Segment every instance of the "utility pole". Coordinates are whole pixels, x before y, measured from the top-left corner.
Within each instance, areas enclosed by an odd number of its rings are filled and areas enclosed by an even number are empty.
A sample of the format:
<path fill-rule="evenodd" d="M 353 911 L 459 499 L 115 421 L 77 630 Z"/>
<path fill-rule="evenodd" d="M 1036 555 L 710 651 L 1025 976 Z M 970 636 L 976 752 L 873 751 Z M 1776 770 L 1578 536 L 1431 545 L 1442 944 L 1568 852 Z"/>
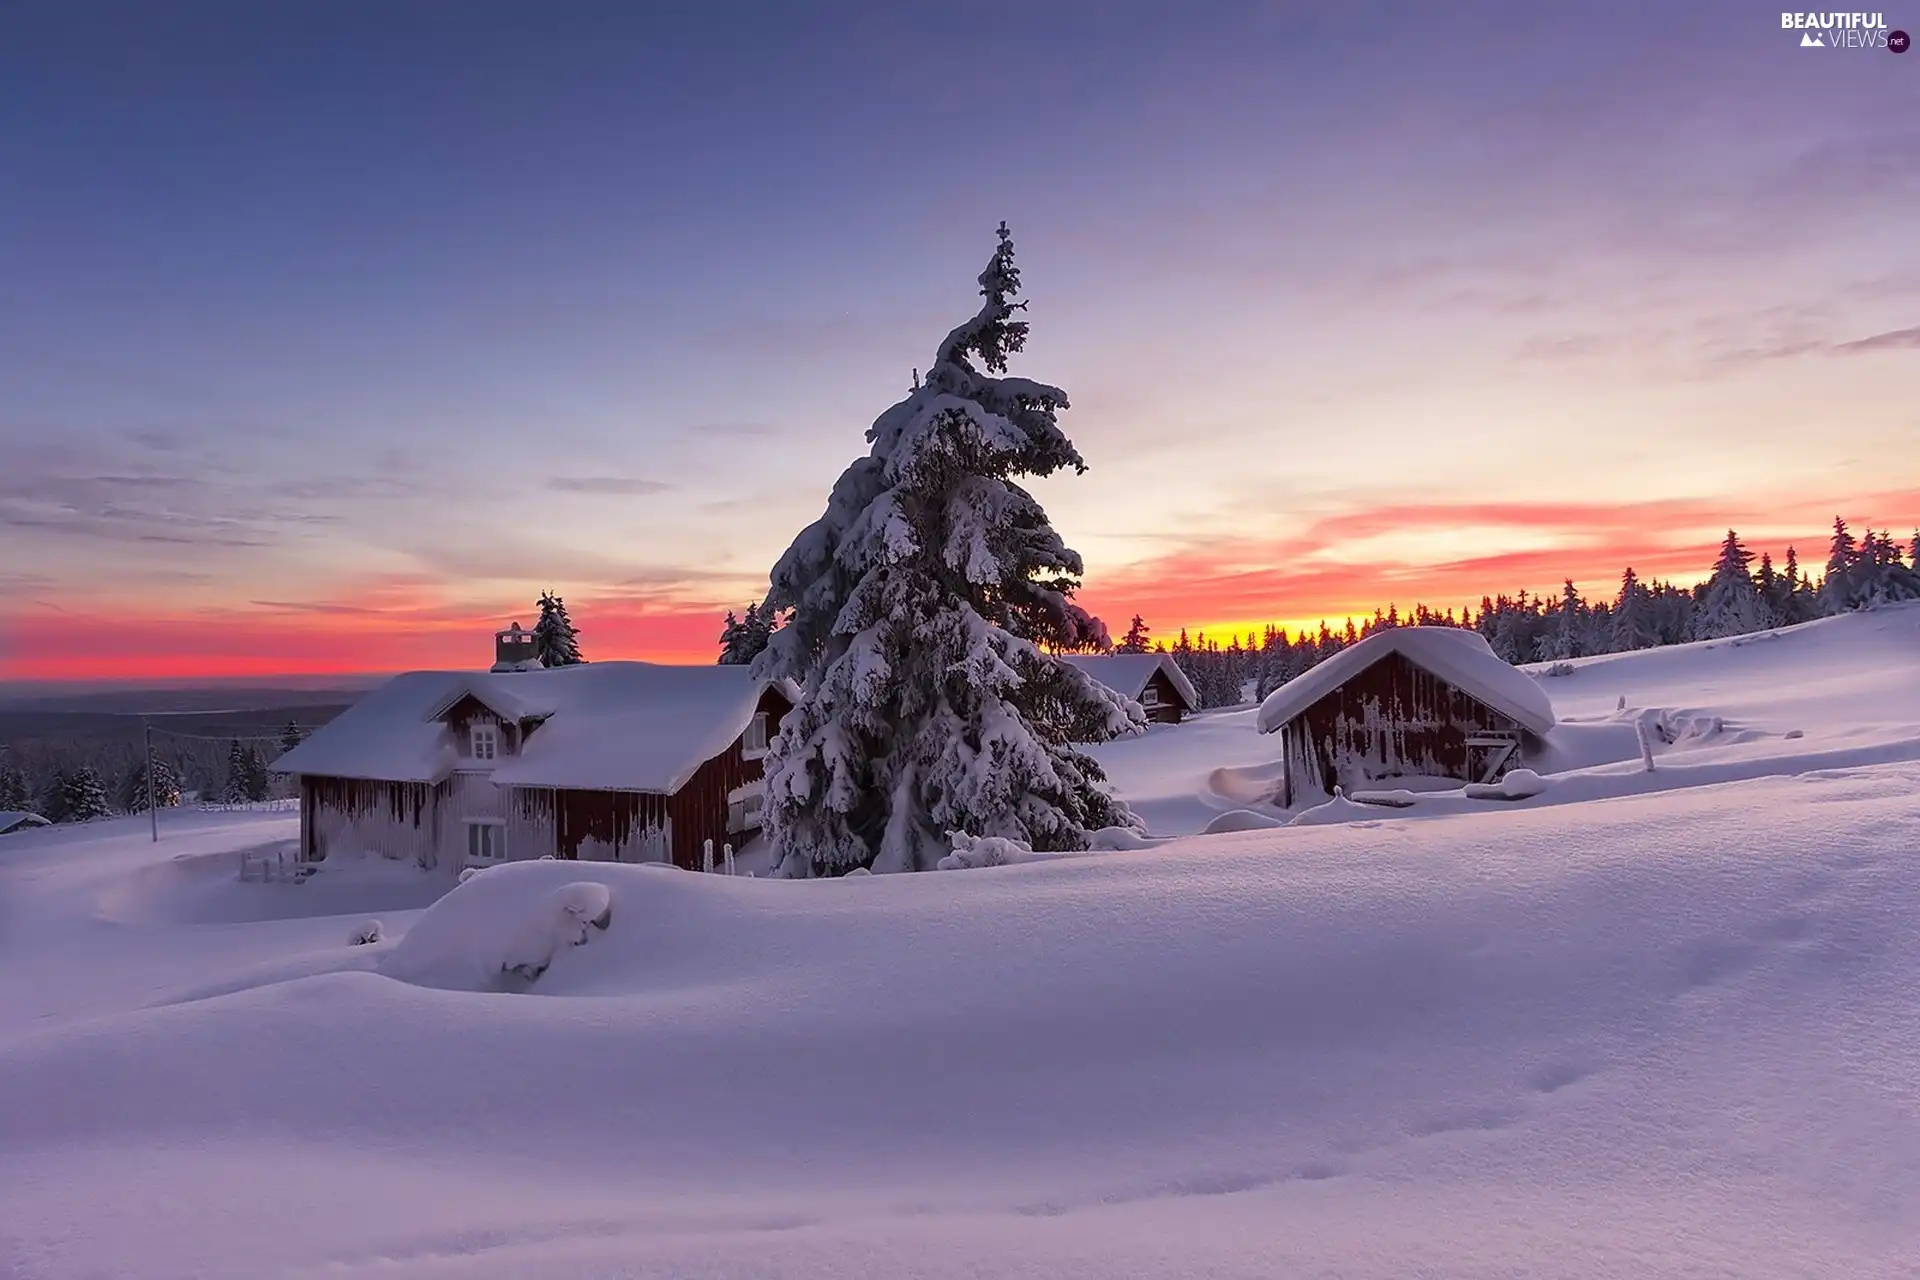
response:
<path fill-rule="evenodd" d="M 157 824 L 157 807 L 150 717 L 143 716 L 143 732 L 145 755 L 145 779 L 147 802 L 149 808 L 151 839 L 156 844 L 158 839 Z"/>

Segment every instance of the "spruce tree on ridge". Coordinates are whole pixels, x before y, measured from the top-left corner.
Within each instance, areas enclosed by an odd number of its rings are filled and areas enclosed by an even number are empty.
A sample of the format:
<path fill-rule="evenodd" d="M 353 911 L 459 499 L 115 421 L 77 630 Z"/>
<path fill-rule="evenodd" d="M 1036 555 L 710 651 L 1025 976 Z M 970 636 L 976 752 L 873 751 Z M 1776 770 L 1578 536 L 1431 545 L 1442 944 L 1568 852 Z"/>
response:
<path fill-rule="evenodd" d="M 1046 851 L 1084 848 L 1093 829 L 1137 822 L 1107 786 L 1100 766 L 1077 746 L 1144 731 L 1141 710 L 1047 649 L 1083 642 L 1084 624 L 1071 599 L 1083 567 L 1018 480 L 1086 467 L 1056 420 L 1068 397 L 1056 387 L 1004 374 L 1026 339 L 1012 239 L 1003 222 L 997 248 L 978 280 L 983 305 L 943 340 L 923 383 L 875 420 L 867 435 L 871 451 L 851 464 L 835 485 L 823 516 L 798 536 L 772 572 L 767 606 L 792 612 L 754 666 L 763 676 L 795 678 L 804 692 L 769 747 L 766 829 L 785 875 L 835 874 L 858 867 L 887 871 L 929 869 L 950 851 L 954 834 L 1009 837 Z"/>

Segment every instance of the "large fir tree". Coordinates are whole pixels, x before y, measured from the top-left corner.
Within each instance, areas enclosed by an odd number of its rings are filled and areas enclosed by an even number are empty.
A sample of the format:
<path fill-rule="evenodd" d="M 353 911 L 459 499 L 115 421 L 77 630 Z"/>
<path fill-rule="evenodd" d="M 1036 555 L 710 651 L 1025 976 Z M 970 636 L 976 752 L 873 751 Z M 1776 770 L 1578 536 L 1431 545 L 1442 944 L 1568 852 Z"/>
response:
<path fill-rule="evenodd" d="M 1085 468 L 1055 417 L 1068 400 L 1059 388 L 1002 374 L 1026 339 L 1012 239 L 1002 223 L 998 246 L 978 281 L 984 305 L 943 340 L 925 380 L 869 428 L 870 453 L 851 464 L 836 483 L 823 516 L 799 535 L 773 571 L 768 608 L 793 611 L 757 663 L 760 672 L 797 679 L 805 693 L 781 725 L 768 759 L 767 832 L 788 874 L 928 869 L 950 850 L 952 834 L 1011 837 L 1046 850 L 1085 848 L 1090 830 L 1135 821 L 1109 790 L 1099 765 L 1075 746 L 1142 730 L 1141 711 L 1047 649 L 1083 644 L 1085 615 L 1071 605 L 1083 566 L 1017 479 Z"/>
<path fill-rule="evenodd" d="M 533 628 L 535 656 L 542 666 L 550 668 L 585 663 L 578 642 L 578 633 L 561 598 L 549 591 L 543 591 L 538 602 L 539 616 Z"/>

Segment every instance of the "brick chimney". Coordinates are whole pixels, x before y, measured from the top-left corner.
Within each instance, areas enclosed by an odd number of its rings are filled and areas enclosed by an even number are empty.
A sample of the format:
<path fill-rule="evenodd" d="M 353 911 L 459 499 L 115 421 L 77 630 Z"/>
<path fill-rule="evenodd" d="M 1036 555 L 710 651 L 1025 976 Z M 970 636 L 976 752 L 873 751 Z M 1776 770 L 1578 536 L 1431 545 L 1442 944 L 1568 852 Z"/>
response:
<path fill-rule="evenodd" d="M 516 620 L 507 628 L 495 633 L 495 661 L 491 669 L 494 672 L 524 671 L 538 667 L 534 634 L 521 628 Z"/>

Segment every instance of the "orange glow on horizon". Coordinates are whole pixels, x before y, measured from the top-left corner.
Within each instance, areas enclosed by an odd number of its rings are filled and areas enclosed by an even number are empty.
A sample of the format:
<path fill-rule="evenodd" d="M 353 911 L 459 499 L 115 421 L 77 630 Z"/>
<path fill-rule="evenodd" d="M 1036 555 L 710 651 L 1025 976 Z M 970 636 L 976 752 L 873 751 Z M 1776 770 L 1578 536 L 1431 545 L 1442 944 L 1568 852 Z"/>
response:
<path fill-rule="evenodd" d="M 1270 619 L 1293 635 L 1362 621 L 1394 604 L 1405 618 L 1419 603 L 1442 612 L 1476 608 L 1484 595 L 1555 595 L 1570 577 L 1589 601 L 1614 598 L 1622 568 L 1631 565 L 1643 579 L 1691 584 L 1706 577 L 1725 531 L 1725 504 L 1675 499 L 1608 507 L 1585 504 L 1437 504 L 1360 509 L 1329 517 L 1285 537 L 1223 539 L 1180 547 L 1157 558 L 1091 574 L 1078 598 L 1119 641 L 1134 614 L 1144 616 L 1154 643 L 1173 646 L 1181 629 L 1223 645 L 1263 633 Z M 527 620 L 526 601 L 448 604 L 424 584 L 397 592 L 363 585 L 335 592 L 340 599 L 293 606 L 239 605 L 188 612 L 61 604 L 13 614 L 0 679 L 11 681 L 134 681 L 367 675 L 419 669 L 479 669 L 491 662 L 493 631 L 511 619 Z M 716 659 L 726 605 L 692 600 L 639 600 L 582 589 L 566 593 L 588 658 L 705 664 Z M 1843 502 L 1780 499 L 1732 516 L 1755 557 L 1768 550 L 1782 566 L 1789 542 L 1804 550 L 1802 571 L 1817 576 L 1824 567 L 1831 512 L 1860 513 L 1855 530 L 1920 524 L 1920 489 Z M 1436 563 L 1417 563 L 1380 541 L 1384 530 L 1417 549 L 1431 531 L 1492 526 L 1508 529 L 1510 549 Z M 1367 544 L 1372 560 L 1345 553 Z"/>

